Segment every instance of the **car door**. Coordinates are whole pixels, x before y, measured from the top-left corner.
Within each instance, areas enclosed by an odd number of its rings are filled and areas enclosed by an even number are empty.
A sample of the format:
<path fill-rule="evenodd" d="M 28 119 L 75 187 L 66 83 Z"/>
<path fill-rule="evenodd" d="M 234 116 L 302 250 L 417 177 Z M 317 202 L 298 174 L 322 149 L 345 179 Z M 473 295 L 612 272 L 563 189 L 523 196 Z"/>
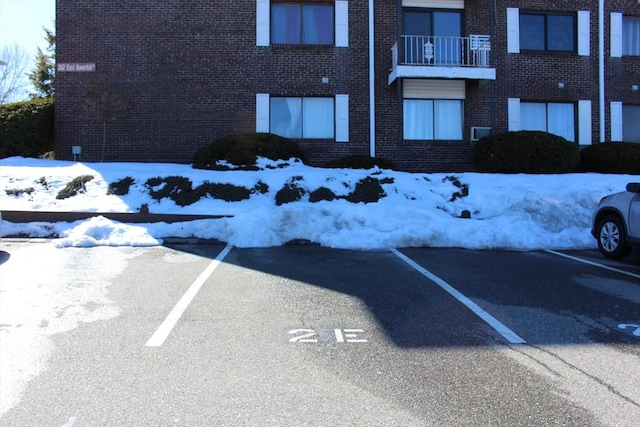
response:
<path fill-rule="evenodd" d="M 630 237 L 640 239 L 640 192 L 635 192 L 631 201 L 629 211 L 629 233 Z"/>

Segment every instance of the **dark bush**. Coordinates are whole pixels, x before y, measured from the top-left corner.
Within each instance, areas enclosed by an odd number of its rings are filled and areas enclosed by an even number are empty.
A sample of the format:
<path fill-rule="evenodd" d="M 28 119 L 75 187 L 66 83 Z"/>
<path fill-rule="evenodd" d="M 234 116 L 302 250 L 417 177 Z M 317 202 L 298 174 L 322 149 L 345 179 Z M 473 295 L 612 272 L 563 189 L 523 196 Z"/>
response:
<path fill-rule="evenodd" d="M 193 191 L 191 180 L 187 178 L 178 176 L 168 176 L 170 177 L 163 178 L 157 177 L 148 179 L 145 184 L 149 190 L 151 198 L 159 201 L 164 198 L 170 198 L 175 201 L 176 196 L 181 193 L 189 193 Z M 157 189 L 154 188 L 161 186 L 161 188 Z"/>
<path fill-rule="evenodd" d="M 559 136 L 544 132 L 536 131 L 519 131 L 488 136 L 475 143 L 473 154 L 474 161 L 479 170 L 483 172 L 506 173 L 538 173 L 542 174 L 557 173 L 563 173 L 574 171 L 580 163 L 580 152 L 577 144 L 570 142 Z"/>
<path fill-rule="evenodd" d="M 275 197 L 275 201 L 277 206 L 287 203 L 295 202 L 300 200 L 305 193 L 305 190 L 297 186 L 295 183 L 291 182 L 284 185 L 283 188 L 278 191 Z"/>
<path fill-rule="evenodd" d="M 354 191 L 345 198 L 352 203 L 357 203 L 362 202 L 367 203 L 378 202 L 380 198 L 385 197 L 386 195 L 380 184 L 380 182 L 377 178 L 367 177 L 358 182 Z"/>
<path fill-rule="evenodd" d="M 131 177 L 126 177 L 110 184 L 109 185 L 107 192 L 108 195 L 112 195 L 123 196 L 128 194 L 131 186 L 136 181 Z"/>
<path fill-rule="evenodd" d="M 260 191 L 261 187 L 257 186 L 253 191 L 243 187 L 237 186 L 230 184 L 219 184 L 206 181 L 194 189 L 191 182 L 188 178 L 176 176 L 171 176 L 164 178 L 157 177 L 149 179 L 145 184 L 149 190 L 151 197 L 158 201 L 164 198 L 168 198 L 172 200 L 179 206 L 186 206 L 194 203 L 205 197 L 209 196 L 230 202 L 248 199 L 254 190 L 255 191 Z"/>
<path fill-rule="evenodd" d="M 60 200 L 68 198 L 77 195 L 77 194 L 86 192 L 85 184 L 95 178 L 91 175 L 83 175 L 75 178 L 65 186 L 65 188 L 59 192 L 56 198 Z"/>
<path fill-rule="evenodd" d="M 375 157 L 371 157 L 367 155 L 353 155 L 332 161 L 327 164 L 327 168 L 340 168 L 363 169 L 370 169 L 376 167 L 376 166 L 382 169 L 394 169 L 393 163 L 387 159 Z"/>
<path fill-rule="evenodd" d="M 298 158 L 304 163 L 308 162 L 307 157 L 295 141 L 269 133 L 245 133 L 224 137 L 199 149 L 195 154 L 193 160 L 193 167 L 198 169 L 225 170 L 231 169 L 226 166 L 216 164 L 220 161 L 225 161 L 242 170 L 257 170 L 256 162 L 257 157 L 264 157 L 273 160 L 288 160 L 292 158 Z"/>
<path fill-rule="evenodd" d="M 581 152 L 581 170 L 591 172 L 622 174 L 640 174 L 640 143 L 624 142 L 606 142 L 585 147 Z"/>
<path fill-rule="evenodd" d="M 325 187 L 321 187 L 310 193 L 309 200 L 310 202 L 315 203 L 321 201 L 332 201 L 338 198 L 330 189 Z"/>
<path fill-rule="evenodd" d="M 268 193 L 269 189 L 269 185 L 261 181 L 257 181 L 259 182 L 254 186 L 254 192 L 257 192 L 261 194 L 265 194 Z"/>
<path fill-rule="evenodd" d="M 237 186 L 230 184 L 219 184 L 206 182 L 201 186 L 199 186 L 196 190 L 202 188 L 204 193 L 208 194 L 215 199 L 220 199 L 229 202 L 239 201 L 249 199 L 252 191 L 244 187 Z"/>
<path fill-rule="evenodd" d="M 35 99 L 29 101 L 0 105 L 0 158 L 13 156 L 32 157 L 38 157 L 53 150 L 54 142 L 54 99 Z"/>
<path fill-rule="evenodd" d="M 32 186 L 28 188 L 24 189 L 6 189 L 5 192 L 8 196 L 18 196 L 22 194 L 26 194 L 30 196 L 35 190 Z"/>

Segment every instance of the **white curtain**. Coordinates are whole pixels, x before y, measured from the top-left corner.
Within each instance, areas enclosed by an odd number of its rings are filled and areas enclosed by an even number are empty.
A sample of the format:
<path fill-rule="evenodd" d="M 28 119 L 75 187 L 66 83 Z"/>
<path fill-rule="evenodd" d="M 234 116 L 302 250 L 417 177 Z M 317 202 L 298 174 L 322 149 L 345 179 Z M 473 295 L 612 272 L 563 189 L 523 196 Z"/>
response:
<path fill-rule="evenodd" d="M 456 100 L 435 100 L 434 123 L 435 121 L 435 140 L 462 140 L 462 101 Z"/>
<path fill-rule="evenodd" d="M 575 141 L 575 122 L 574 105 L 570 103 L 539 103 L 521 102 L 520 106 L 521 130 L 542 131 L 551 133 L 562 137 L 573 142 Z"/>
<path fill-rule="evenodd" d="M 271 133 L 290 138 L 300 138 L 302 135 L 301 118 L 302 105 L 301 98 L 291 98 L 271 97 L 270 114 L 270 129 Z"/>
<path fill-rule="evenodd" d="M 432 140 L 434 135 L 433 122 L 433 101 L 429 100 L 425 100 L 405 99 L 403 104 L 404 140 Z"/>
<path fill-rule="evenodd" d="M 303 98 L 303 138 L 334 138 L 334 98 Z"/>
<path fill-rule="evenodd" d="M 520 105 L 521 130 L 540 131 L 547 132 L 546 111 L 546 103 L 537 103 L 521 102 Z"/>
<path fill-rule="evenodd" d="M 632 17 L 623 17 L 623 55 L 633 55 L 637 56 L 640 55 L 640 18 Z"/>
<path fill-rule="evenodd" d="M 286 101 L 289 113 L 290 119 L 287 130 L 287 137 L 292 138 L 299 138 L 302 136 L 301 127 L 301 119 L 302 107 L 300 98 L 286 98 Z"/>
<path fill-rule="evenodd" d="M 574 105 L 569 103 L 548 103 L 548 132 L 562 137 L 572 142 L 575 142 Z"/>

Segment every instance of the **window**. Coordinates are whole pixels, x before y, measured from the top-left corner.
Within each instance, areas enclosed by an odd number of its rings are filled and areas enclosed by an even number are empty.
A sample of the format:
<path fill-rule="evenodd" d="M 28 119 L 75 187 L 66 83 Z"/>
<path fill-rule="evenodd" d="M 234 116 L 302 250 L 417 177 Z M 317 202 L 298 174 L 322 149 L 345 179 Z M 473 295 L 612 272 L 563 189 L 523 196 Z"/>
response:
<path fill-rule="evenodd" d="M 576 47 L 576 19 L 574 15 L 549 14 L 531 13 L 519 13 L 519 21 L 520 49 L 525 50 L 556 51 L 575 51 Z"/>
<path fill-rule="evenodd" d="M 403 13 L 404 27 L 404 44 L 406 63 L 459 64 L 462 58 L 462 14 L 457 11 L 437 11 L 413 9 L 405 9 Z"/>
<path fill-rule="evenodd" d="M 570 103 L 550 103 L 520 102 L 520 110 L 521 130 L 528 130 L 543 131 L 558 135 L 570 141 L 575 142 L 575 123 L 574 104 Z"/>
<path fill-rule="evenodd" d="M 404 140 L 462 140 L 462 128 L 463 104 L 461 100 L 451 100 L 437 99 L 433 100 L 417 99 L 405 99 L 403 104 L 404 116 Z"/>
<path fill-rule="evenodd" d="M 288 138 L 317 138 L 330 139 L 334 138 L 335 130 L 334 120 L 335 114 L 334 98 L 292 97 L 271 97 L 270 110 L 270 132 Z"/>
<path fill-rule="evenodd" d="M 626 142 L 636 142 L 640 143 L 640 105 L 622 105 L 622 140 Z"/>
<path fill-rule="evenodd" d="M 622 22 L 622 54 L 632 56 L 640 56 L 640 17 L 630 17 L 624 16 Z"/>
<path fill-rule="evenodd" d="M 269 0 L 256 0 L 256 45 L 266 47 L 276 44 L 319 45 L 341 47 L 349 47 L 349 1 L 343 0 L 328 1 L 324 3 L 305 3 L 293 1 L 289 3 Z"/>
<path fill-rule="evenodd" d="M 298 44 L 321 45 L 334 45 L 334 9 L 333 5 L 307 5 L 285 4 L 271 4 L 271 43 L 278 44 Z"/>

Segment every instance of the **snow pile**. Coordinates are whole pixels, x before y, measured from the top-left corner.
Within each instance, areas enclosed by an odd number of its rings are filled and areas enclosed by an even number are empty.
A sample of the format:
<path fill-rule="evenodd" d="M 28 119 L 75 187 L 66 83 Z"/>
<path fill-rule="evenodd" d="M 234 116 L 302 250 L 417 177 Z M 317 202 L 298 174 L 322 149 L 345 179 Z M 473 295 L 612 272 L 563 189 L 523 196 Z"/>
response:
<path fill-rule="evenodd" d="M 415 174 L 378 169 L 362 170 L 313 168 L 296 161 L 277 162 L 261 159 L 259 171 L 208 171 L 192 169 L 189 165 L 128 163 L 79 163 L 14 157 L 0 160 L 0 210 L 19 210 L 114 212 L 136 212 L 145 205 L 151 213 L 229 215 L 233 217 L 174 223 L 123 224 L 101 217 L 70 223 L 2 223 L 1 235 L 58 236 L 55 245 L 63 247 L 160 245 L 166 237 L 217 239 L 240 247 L 261 247 L 278 246 L 296 239 L 308 240 L 328 247 L 348 249 L 376 249 L 411 246 L 485 248 L 520 250 L 594 248 L 596 242 L 590 234 L 592 211 L 602 196 L 623 190 L 628 182 L 640 180 L 638 176 L 593 174 L 535 175 L 508 175 L 475 173 Z M 168 198 L 156 200 L 151 197 L 147 180 L 173 176 L 190 178 L 194 188 L 205 183 L 231 184 L 249 189 L 268 188 L 266 193 L 254 190 L 248 200 L 229 202 L 207 196 L 190 205 L 180 206 Z M 353 203 L 342 198 L 330 201 L 309 202 L 309 194 L 322 186 L 340 197 L 346 197 L 366 177 L 377 179 L 385 195 L 376 203 Z M 275 199 L 277 192 L 290 183 L 305 191 L 301 200 L 276 206 Z M 78 195 L 63 199 L 56 198 L 60 190 L 77 176 L 92 176 Z M 108 194 L 109 185 L 128 176 L 134 181 L 126 195 Z M 467 210 L 471 218 L 461 218 Z"/>

